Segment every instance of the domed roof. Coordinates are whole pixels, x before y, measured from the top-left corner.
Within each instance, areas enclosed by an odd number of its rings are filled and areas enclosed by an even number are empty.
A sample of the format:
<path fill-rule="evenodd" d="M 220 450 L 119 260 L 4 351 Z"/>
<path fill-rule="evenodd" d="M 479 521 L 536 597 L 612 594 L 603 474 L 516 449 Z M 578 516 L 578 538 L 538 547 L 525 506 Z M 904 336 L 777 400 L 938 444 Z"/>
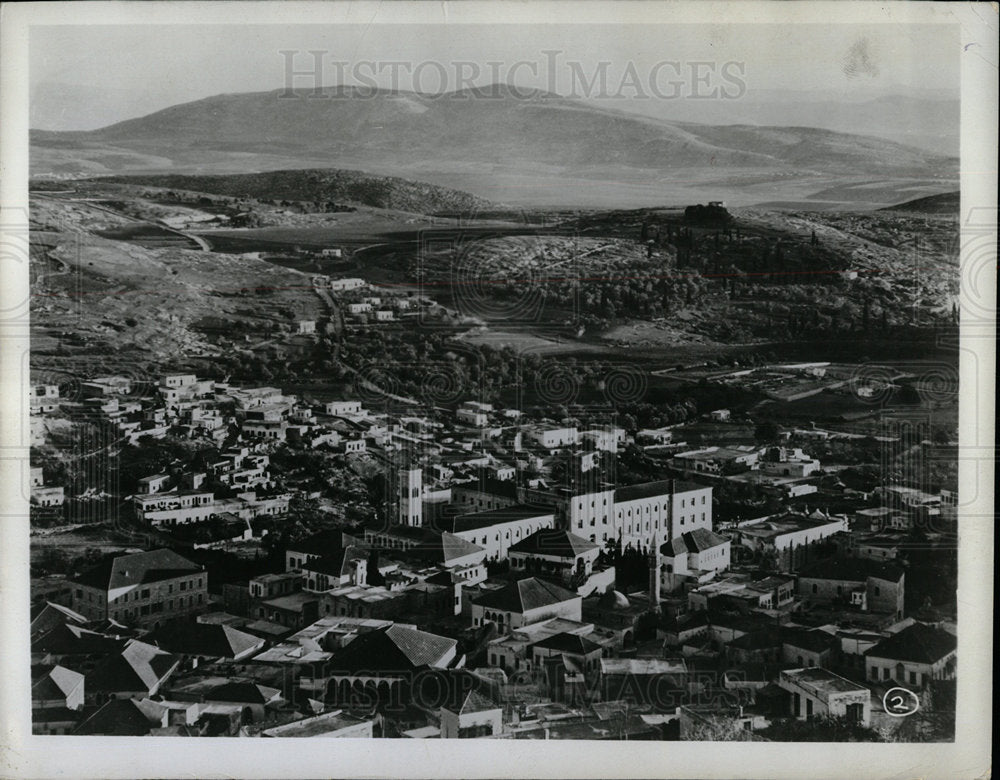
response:
<path fill-rule="evenodd" d="M 629 608 L 631 605 L 626 596 L 619 591 L 615 590 L 610 590 L 601 596 L 600 602 L 601 606 L 608 608 Z"/>

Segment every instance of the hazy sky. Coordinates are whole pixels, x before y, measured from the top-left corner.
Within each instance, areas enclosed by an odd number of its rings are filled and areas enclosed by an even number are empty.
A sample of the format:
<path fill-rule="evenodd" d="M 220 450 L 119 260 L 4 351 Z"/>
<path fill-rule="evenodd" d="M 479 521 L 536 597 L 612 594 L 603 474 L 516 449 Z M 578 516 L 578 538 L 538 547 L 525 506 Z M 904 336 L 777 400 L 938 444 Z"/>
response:
<path fill-rule="evenodd" d="M 888 93 L 917 94 L 947 90 L 958 96 L 959 42 L 955 28 L 940 25 L 776 24 L 575 25 L 232 25 L 33 26 L 30 41 L 30 81 L 35 95 L 47 97 L 46 115 L 52 112 L 53 84 L 76 86 L 108 122 L 220 93 L 275 89 L 284 86 L 287 51 L 298 51 L 293 61 L 296 70 L 313 69 L 312 50 L 321 51 L 325 85 L 374 81 L 380 85 L 433 92 L 454 90 L 464 76 L 479 86 L 497 80 L 569 93 L 594 80 L 604 66 L 609 92 L 628 97 L 690 98 L 693 91 L 709 95 L 716 86 L 733 90 L 744 83 L 747 97 L 767 97 L 769 90 L 800 90 L 861 99 Z M 77 107 L 68 105 L 63 124 L 72 124 Z M 296 86 L 309 86 L 312 79 L 297 79 Z"/>

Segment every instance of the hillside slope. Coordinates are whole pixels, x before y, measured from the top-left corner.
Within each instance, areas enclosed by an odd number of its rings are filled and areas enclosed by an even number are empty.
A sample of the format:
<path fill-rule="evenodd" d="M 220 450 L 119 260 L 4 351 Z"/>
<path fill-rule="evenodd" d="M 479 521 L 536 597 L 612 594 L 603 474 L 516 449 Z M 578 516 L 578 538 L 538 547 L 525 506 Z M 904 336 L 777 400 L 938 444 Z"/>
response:
<path fill-rule="evenodd" d="M 332 169 L 317 170 L 305 169 L 215 176 L 180 175 L 107 177 L 105 181 L 211 193 L 241 198 L 307 200 L 317 200 L 358 203 L 376 208 L 428 214 L 445 211 L 467 211 L 496 207 L 491 202 L 462 191 L 395 177 L 370 176 L 356 171 Z"/>

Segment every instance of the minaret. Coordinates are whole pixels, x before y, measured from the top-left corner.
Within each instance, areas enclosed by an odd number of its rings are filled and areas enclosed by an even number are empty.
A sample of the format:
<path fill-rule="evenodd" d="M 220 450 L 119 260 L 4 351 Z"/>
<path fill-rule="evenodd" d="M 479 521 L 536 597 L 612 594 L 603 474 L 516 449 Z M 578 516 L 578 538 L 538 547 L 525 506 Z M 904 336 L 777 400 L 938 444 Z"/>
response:
<path fill-rule="evenodd" d="M 423 525 L 422 510 L 422 469 L 413 467 L 399 470 L 398 475 L 397 495 L 398 501 L 398 521 L 400 525 L 415 526 Z"/>
<path fill-rule="evenodd" d="M 649 583 L 648 596 L 649 602 L 648 606 L 650 611 L 658 614 L 660 611 L 660 588 L 659 565 L 659 554 L 657 546 L 653 544 L 648 553 L 647 558 L 649 569 Z"/>

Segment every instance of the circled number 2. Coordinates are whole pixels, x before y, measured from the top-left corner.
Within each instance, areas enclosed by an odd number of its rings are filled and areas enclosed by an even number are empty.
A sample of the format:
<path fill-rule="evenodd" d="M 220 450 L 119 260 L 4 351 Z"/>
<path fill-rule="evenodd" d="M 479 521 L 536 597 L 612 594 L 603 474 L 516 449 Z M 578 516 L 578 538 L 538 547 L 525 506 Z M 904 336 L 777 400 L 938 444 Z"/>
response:
<path fill-rule="evenodd" d="M 887 691 L 883 697 L 883 705 L 887 714 L 896 717 L 903 717 L 914 714 L 919 708 L 920 704 L 919 699 L 915 693 L 905 688 L 899 687 L 894 687 Z"/>

